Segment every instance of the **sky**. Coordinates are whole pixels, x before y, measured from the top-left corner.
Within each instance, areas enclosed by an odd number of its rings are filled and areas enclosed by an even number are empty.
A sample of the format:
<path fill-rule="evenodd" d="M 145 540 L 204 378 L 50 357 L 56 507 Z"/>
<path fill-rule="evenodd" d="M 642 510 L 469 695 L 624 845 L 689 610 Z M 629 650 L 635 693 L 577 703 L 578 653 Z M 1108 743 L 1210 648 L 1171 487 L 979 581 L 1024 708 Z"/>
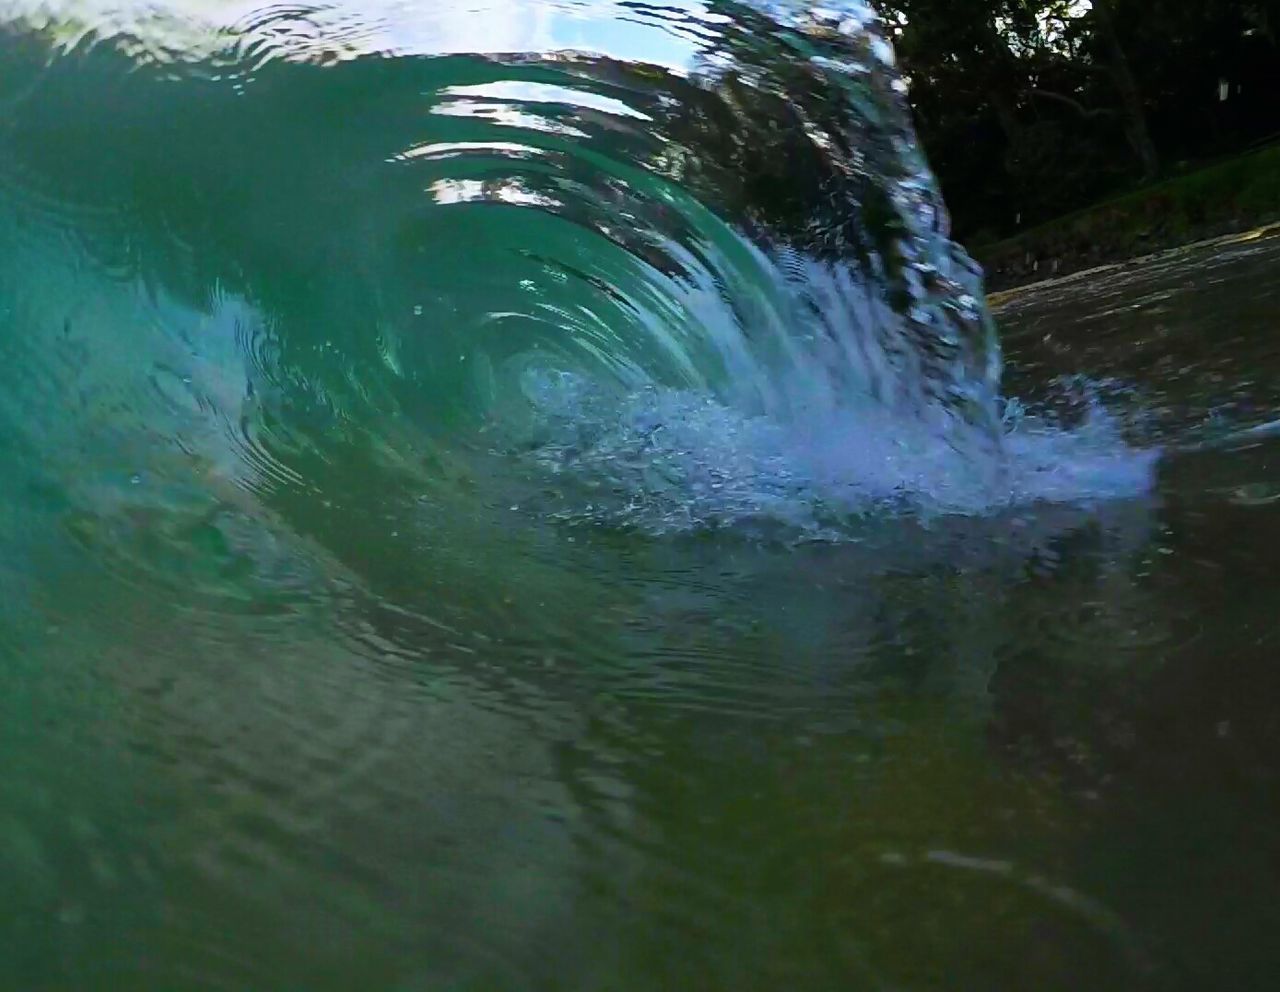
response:
<path fill-rule="evenodd" d="M 698 49 L 693 31 L 717 22 L 697 0 L 664 0 L 661 16 L 657 4 L 646 10 L 614 0 L 453 0 L 424 3 L 413 0 L 341 0 L 318 4 L 304 16 L 299 5 L 275 5 L 269 0 L 0 0 L 0 22 L 54 23 L 73 34 L 87 27 L 128 29 L 133 34 L 157 39 L 168 48 L 198 53 L 223 32 L 243 33 L 248 25 L 270 25 L 272 32 L 286 30 L 300 54 L 320 43 L 315 25 L 326 42 L 338 37 L 354 53 L 390 51 L 401 54 L 531 52 L 576 49 L 665 66 L 677 72 L 687 72 Z"/>

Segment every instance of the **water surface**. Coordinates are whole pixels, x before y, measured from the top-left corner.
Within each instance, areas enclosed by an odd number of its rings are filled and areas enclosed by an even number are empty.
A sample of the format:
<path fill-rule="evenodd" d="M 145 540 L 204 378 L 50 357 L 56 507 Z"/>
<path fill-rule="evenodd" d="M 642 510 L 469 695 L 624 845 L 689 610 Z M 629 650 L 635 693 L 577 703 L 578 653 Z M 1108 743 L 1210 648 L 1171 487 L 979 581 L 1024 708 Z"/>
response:
<path fill-rule="evenodd" d="M 1277 733 L 1274 692 L 1277 496 L 1276 240 L 1246 241 L 1005 297 L 992 317 L 914 140 L 891 54 L 862 5 L 565 3 L 290 8 L 189 2 L 147 6 L 0 4 L 0 764 L 0 968 L 23 989 L 1098 989 L 1259 987 L 1274 969 Z"/>

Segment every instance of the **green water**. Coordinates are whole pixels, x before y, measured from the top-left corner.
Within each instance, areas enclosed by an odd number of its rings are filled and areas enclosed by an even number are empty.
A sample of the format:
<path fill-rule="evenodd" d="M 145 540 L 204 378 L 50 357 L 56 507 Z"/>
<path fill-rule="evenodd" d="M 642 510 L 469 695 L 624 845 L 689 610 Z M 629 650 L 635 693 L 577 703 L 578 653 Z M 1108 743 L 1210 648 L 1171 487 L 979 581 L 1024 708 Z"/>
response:
<path fill-rule="evenodd" d="M 859 3 L 819 16 L 801 5 L 570 3 L 274 8 L 190 1 L 162 7 L 0 4 L 0 988 L 24 989 L 1180 989 L 1265 987 L 1274 966 L 1277 748 L 1273 550 L 1280 538 L 1275 329 L 1280 246 L 1252 240 L 1015 295 L 990 315 L 914 141 L 892 61 Z"/>

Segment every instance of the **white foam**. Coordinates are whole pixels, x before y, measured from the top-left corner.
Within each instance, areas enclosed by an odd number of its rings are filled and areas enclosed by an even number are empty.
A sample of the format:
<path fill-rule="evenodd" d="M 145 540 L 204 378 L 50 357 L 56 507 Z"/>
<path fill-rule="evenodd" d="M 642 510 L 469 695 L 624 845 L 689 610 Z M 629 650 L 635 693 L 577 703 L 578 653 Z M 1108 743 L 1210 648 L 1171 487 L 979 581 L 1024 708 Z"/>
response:
<path fill-rule="evenodd" d="M 821 536 L 838 536 L 842 524 L 874 514 L 896 513 L 986 515 L 1037 502 L 1082 504 L 1141 496 L 1151 489 L 1158 452 L 1128 447 L 1115 420 L 1099 407 L 1071 429 L 1027 416 L 1012 417 L 1000 449 L 979 440 L 961 446 L 954 431 L 944 436 L 927 424 L 898 417 L 876 406 L 842 407 L 787 421 L 743 414 L 707 395 L 671 389 L 650 388 L 620 398 L 569 372 L 528 371 L 524 388 L 539 417 L 540 436 L 527 455 L 548 472 L 583 485 L 583 506 L 562 511 L 565 516 L 633 526 L 650 533 L 725 528 L 748 522 L 772 522 Z"/>

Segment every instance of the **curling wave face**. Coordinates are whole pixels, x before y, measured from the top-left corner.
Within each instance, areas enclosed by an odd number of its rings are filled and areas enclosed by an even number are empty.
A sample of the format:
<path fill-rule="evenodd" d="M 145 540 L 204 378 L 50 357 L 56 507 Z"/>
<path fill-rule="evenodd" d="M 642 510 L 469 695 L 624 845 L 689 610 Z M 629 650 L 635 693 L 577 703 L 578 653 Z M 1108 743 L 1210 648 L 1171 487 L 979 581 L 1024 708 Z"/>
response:
<path fill-rule="evenodd" d="M 421 15 L 401 6 L 248 9 L 195 4 L 137 8 L 7 5 L 0 155 L 0 283 L 6 302 L 6 435 L 56 490 L 84 490 L 87 504 L 173 488 L 308 492 L 324 500 L 323 464 L 374 457 L 375 489 L 418 488 L 447 503 L 461 478 L 482 474 L 495 503 L 511 505 L 532 474 L 572 481 L 553 513 L 661 532 L 762 520 L 837 536 L 841 519 L 887 509 L 982 513 L 1025 500 L 1086 498 L 1145 486 L 1147 458 L 1127 458 L 1117 438 L 1007 437 L 998 402 L 999 349 L 975 267 L 948 237 L 944 208 L 914 140 L 891 52 L 865 6 L 690 4 L 674 9 L 512 3 Z"/>

